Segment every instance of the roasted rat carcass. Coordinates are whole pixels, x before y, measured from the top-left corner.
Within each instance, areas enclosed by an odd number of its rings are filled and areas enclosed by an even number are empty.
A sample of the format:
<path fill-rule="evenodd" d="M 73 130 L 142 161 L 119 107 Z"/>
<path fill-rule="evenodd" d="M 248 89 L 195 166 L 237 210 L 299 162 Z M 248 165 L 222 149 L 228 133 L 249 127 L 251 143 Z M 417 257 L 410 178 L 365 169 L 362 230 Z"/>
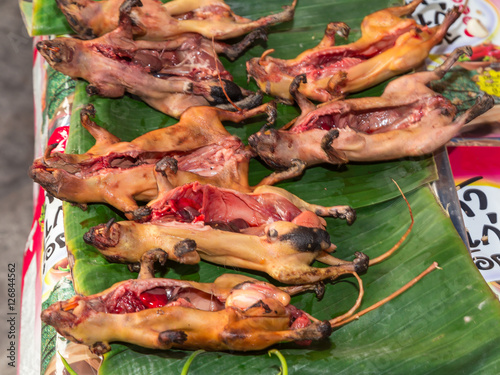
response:
<path fill-rule="evenodd" d="M 306 346 L 313 340 L 323 340 L 331 335 L 332 329 L 356 319 L 399 295 L 438 266 L 434 264 L 416 278 L 382 301 L 356 313 L 364 294 L 361 280 L 358 275 L 354 274 L 360 284 L 360 291 L 357 301 L 347 313 L 327 321 L 320 321 L 290 304 L 290 296 L 312 289 L 318 294 L 323 292 L 323 285 L 308 285 L 277 288 L 271 284 L 240 275 L 230 274 L 221 275 L 212 284 L 168 279 L 154 279 L 152 272 L 143 272 L 137 280 L 119 282 L 103 292 L 85 297 L 76 296 L 67 301 L 58 301 L 42 312 L 41 318 L 44 323 L 51 325 L 68 340 L 89 346 L 92 352 L 99 355 L 110 351 L 110 342 L 126 342 L 154 349 L 182 348 L 190 350 L 201 349 L 215 351 L 250 351 L 261 350 L 278 343 L 294 341 Z M 158 260 L 162 263 L 161 254 L 156 252 L 147 262 Z M 153 267 L 144 264 L 142 268 L 148 270 Z"/>
<path fill-rule="evenodd" d="M 109 261 L 138 264 L 146 253 L 152 249 L 165 252 L 170 260 L 189 263 L 183 256 L 196 250 L 203 260 L 226 266 L 241 268 L 264 272 L 282 283 L 299 285 L 334 279 L 345 274 L 362 273 L 370 266 L 384 261 L 398 249 L 413 228 L 413 216 L 409 205 L 411 224 L 405 233 L 391 249 L 371 260 L 362 252 L 355 252 L 355 259 L 351 262 L 333 257 L 330 253 L 335 249 L 325 228 L 326 222 L 322 217 L 332 217 L 345 219 L 349 225 L 355 220 L 355 211 L 348 206 L 336 206 L 326 207 L 308 203 L 283 189 L 271 186 L 258 186 L 253 193 L 245 194 L 233 190 L 220 188 L 195 182 L 171 189 L 168 180 L 176 160 L 166 158 L 159 162 L 155 170 L 159 187 L 159 197 L 140 210 L 136 217 L 144 216 L 138 221 L 110 221 L 92 228 L 84 235 L 84 241 L 98 249 Z M 315 260 L 330 266 L 322 268 L 311 265 Z"/>
<path fill-rule="evenodd" d="M 95 145 L 83 154 L 67 154 L 59 152 L 51 152 L 56 145 L 47 148 L 44 156 L 34 161 L 29 173 L 32 178 L 51 194 L 60 199 L 81 205 L 93 202 L 107 203 L 122 211 L 132 220 L 138 207 L 137 201 L 147 202 L 157 197 L 157 184 L 154 174 L 154 164 L 166 156 L 176 159 L 177 172 L 171 175 L 169 182 L 173 187 L 193 181 L 200 181 L 248 192 L 253 190 L 248 181 L 248 163 L 254 153 L 236 137 L 231 135 L 223 126 L 222 121 L 238 122 L 266 112 L 271 115 L 269 121 L 273 121 L 274 109 L 272 102 L 253 109 L 240 112 L 227 111 L 213 107 L 191 107 L 181 117 L 180 121 L 172 126 L 152 131 L 138 137 L 130 142 L 123 142 L 90 119 L 95 114 L 93 106 L 89 105 L 81 111 L 82 124 L 96 140 Z M 286 173 L 274 173 L 263 180 L 260 184 L 272 184 L 282 179 L 300 175 L 304 167 L 303 163 L 297 163 Z"/>
<path fill-rule="evenodd" d="M 470 53 L 470 49 L 465 47 L 456 50 L 447 58 L 443 64 L 432 71 L 425 71 L 399 77 L 388 84 L 383 94 L 379 97 L 369 97 L 332 101 L 316 107 L 298 90 L 298 85 L 306 80 L 306 76 L 297 76 L 290 88 L 303 113 L 283 130 L 278 130 L 267 127 L 249 137 L 249 143 L 266 163 L 276 169 L 287 168 L 293 160 L 299 159 L 309 165 L 322 163 L 341 164 L 350 161 L 377 161 L 429 154 L 444 144 L 460 131 L 463 126 L 493 106 L 493 99 L 487 95 L 478 97 L 475 104 L 464 113 L 455 118 L 456 108 L 451 102 L 426 86 L 431 81 L 441 79 L 463 53 Z"/>
<path fill-rule="evenodd" d="M 85 0 L 56 0 L 59 7 L 65 15 L 72 28 L 82 37 L 87 39 L 98 37 L 115 29 L 119 23 L 118 10 L 123 3 L 127 6 L 136 6 L 132 12 L 134 34 L 137 39 L 161 40 L 185 33 L 194 32 L 202 35 L 210 39 L 221 40 L 239 37 L 253 30 L 292 20 L 296 4 L 296 0 L 289 6 L 285 6 L 282 12 L 263 17 L 254 21 L 234 14 L 228 5 L 221 0 L 175 0 L 169 1 L 164 4 L 158 0 L 105 0 L 101 1 Z"/>
<path fill-rule="evenodd" d="M 197 34 L 184 34 L 174 39 L 162 41 L 134 41 L 132 35 L 132 21 L 129 16 L 130 8 L 122 7 L 120 11 L 120 24 L 117 29 L 99 38 L 87 41 L 73 38 L 60 38 L 41 41 L 36 45 L 39 51 L 53 68 L 73 78 L 82 78 L 89 82 L 87 92 L 92 95 L 96 94 L 106 97 L 121 97 L 127 92 L 140 98 L 156 109 L 177 118 L 188 108 L 194 106 L 211 105 L 229 109 L 242 109 L 255 107 L 261 103 L 261 95 L 244 89 L 232 82 L 232 76 L 224 68 L 215 52 L 225 52 L 229 54 L 241 52 L 256 35 L 250 35 L 239 44 L 232 47 L 225 44 L 212 42 Z"/>
<path fill-rule="evenodd" d="M 289 87 L 295 77 L 304 73 L 307 78 L 298 89 L 301 93 L 311 99 L 323 102 L 342 97 L 351 92 L 359 91 L 384 81 L 391 77 L 408 71 L 423 64 L 431 48 L 442 40 L 450 26 L 460 15 L 457 7 L 447 14 L 441 25 L 432 28 L 418 25 L 413 19 L 401 17 L 412 13 L 422 0 L 415 0 L 408 5 L 381 10 L 365 17 L 361 25 L 362 37 L 351 44 L 335 46 L 335 33 L 348 36 L 349 28 L 345 23 L 329 23 L 324 37 L 318 46 L 302 53 L 294 59 L 284 60 L 268 57 L 270 51 L 266 51 L 261 58 L 254 58 L 247 62 L 247 69 L 249 76 L 253 77 L 261 90 L 288 103 L 292 103 L 293 99 L 289 92 Z"/>
<path fill-rule="evenodd" d="M 225 274 L 216 279 L 214 283 L 204 283 L 167 279 L 143 278 L 121 282 L 100 293 L 86 297 L 76 296 L 67 301 L 57 302 L 42 312 L 42 322 L 53 326 L 63 336 L 69 340 L 90 346 L 92 352 L 102 354 L 110 350 L 109 342 L 125 342 L 155 349 L 166 349 L 175 348 L 190 349 L 251 351 L 264 349 L 279 342 L 318 340 L 328 337 L 333 332 L 329 322 L 311 322 L 306 313 L 289 304 L 290 294 L 268 283 L 235 274 Z"/>
<path fill-rule="evenodd" d="M 325 220 L 318 216 L 344 217 L 349 223 L 355 219 L 355 212 L 348 206 L 325 207 L 307 203 L 294 195 L 280 188 L 260 185 L 253 193 L 245 194 L 196 182 L 171 189 L 168 180 L 172 168 L 171 161 L 165 159 L 158 163 L 156 171 L 159 184 L 159 196 L 140 212 L 145 215 L 142 222 L 127 221 L 111 222 L 93 227 L 84 235 L 84 241 L 96 247 L 108 260 L 130 263 L 138 263 L 143 254 L 152 249 L 161 249 L 170 254 L 175 253 L 180 241 L 191 240 L 196 243 L 196 250 L 202 259 L 226 266 L 236 267 L 265 272 L 275 279 L 288 284 L 314 283 L 322 280 L 335 278 L 342 274 L 365 271 L 369 263 L 368 256 L 358 252 L 353 262 L 338 259 L 329 254 L 335 249 L 325 228 Z M 316 259 L 331 266 L 324 268 L 317 268 L 310 265 Z"/>

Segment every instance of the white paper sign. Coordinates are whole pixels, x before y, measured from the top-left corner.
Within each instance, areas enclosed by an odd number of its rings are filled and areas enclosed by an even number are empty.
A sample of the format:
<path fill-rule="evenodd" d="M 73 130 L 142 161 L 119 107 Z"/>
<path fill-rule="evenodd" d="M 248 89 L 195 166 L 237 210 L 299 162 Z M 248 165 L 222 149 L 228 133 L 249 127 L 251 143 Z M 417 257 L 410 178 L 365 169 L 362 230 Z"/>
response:
<path fill-rule="evenodd" d="M 472 257 L 476 266 L 480 271 L 487 282 L 500 280 L 500 188 L 489 186 L 482 186 L 472 185 L 459 190 L 458 193 L 465 225 L 468 233 L 468 240 Z"/>

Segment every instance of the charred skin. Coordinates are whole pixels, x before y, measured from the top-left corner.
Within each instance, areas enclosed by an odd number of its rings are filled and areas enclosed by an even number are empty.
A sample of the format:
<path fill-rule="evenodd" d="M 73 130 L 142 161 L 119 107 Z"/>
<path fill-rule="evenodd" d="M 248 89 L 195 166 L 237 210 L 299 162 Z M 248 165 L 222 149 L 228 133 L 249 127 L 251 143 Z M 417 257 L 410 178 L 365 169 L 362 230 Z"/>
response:
<path fill-rule="evenodd" d="M 286 60 L 269 57 L 269 52 L 265 52 L 262 57 L 250 59 L 247 63 L 247 69 L 249 76 L 253 77 L 262 91 L 279 99 L 286 103 L 293 103 L 293 98 L 289 91 L 290 84 L 297 75 L 306 74 L 307 82 L 300 85 L 299 92 L 312 100 L 324 102 L 343 97 L 348 93 L 360 91 L 384 81 L 392 77 L 406 72 L 423 64 L 431 48 L 442 40 L 450 26 L 461 15 L 457 7 L 449 12 L 441 25 L 432 28 L 418 25 L 412 18 L 402 18 L 412 13 L 422 0 L 415 0 L 405 6 L 389 8 L 376 12 L 365 17 L 361 26 L 361 39 L 347 45 L 335 46 L 335 33 L 346 37 L 350 29 L 343 23 L 332 23 L 328 25 L 324 38 L 318 46 L 302 53 L 294 59 Z"/>
<path fill-rule="evenodd" d="M 248 163 L 254 153 L 237 138 L 228 133 L 224 127 L 222 121 L 240 122 L 244 120 L 270 111 L 271 105 L 263 105 L 251 110 L 239 112 L 230 112 L 211 107 L 194 107 L 187 110 L 176 125 L 149 132 L 129 142 L 123 142 L 90 119 L 95 115 L 93 107 L 89 105 L 81 111 L 82 124 L 96 140 L 95 145 L 84 154 L 68 154 L 52 151 L 52 147 L 47 148 L 44 156 L 34 161 L 29 172 L 30 176 L 46 190 L 57 198 L 82 205 L 89 203 L 107 203 L 126 213 L 127 217 L 134 219 L 133 212 L 138 209 L 137 201 L 148 202 L 158 196 L 158 189 L 155 177 L 155 164 L 166 156 L 176 159 L 177 170 L 168 172 L 168 183 L 173 187 L 196 181 L 250 193 L 254 188 L 248 184 Z M 275 175 L 271 179 L 267 178 L 262 182 L 279 181 L 279 176 Z M 298 168 L 295 172 L 282 178 L 292 177 L 302 171 Z"/>
<path fill-rule="evenodd" d="M 289 167 L 297 159 L 310 166 L 322 163 L 341 164 L 351 161 L 381 161 L 429 154 L 446 143 L 462 129 L 468 122 L 490 109 L 493 105 L 493 99 L 487 95 L 480 96 L 474 105 L 456 118 L 456 107 L 447 99 L 431 90 L 427 85 L 431 81 L 441 79 L 462 54 L 470 54 L 470 48 L 464 47 L 454 51 L 441 66 L 432 71 L 418 72 L 400 77 L 390 82 L 380 97 L 370 97 L 332 101 L 316 107 L 298 91 L 293 91 L 300 83 L 307 80 L 304 75 L 297 77 L 292 87 L 291 95 L 295 97 L 303 113 L 288 126 L 286 130 L 264 129 L 249 138 L 249 144 L 266 163 L 274 168 L 281 169 Z"/>
<path fill-rule="evenodd" d="M 240 37 L 256 29 L 267 27 L 279 23 L 289 21 L 293 19 L 296 1 L 289 6 L 285 6 L 281 12 L 260 18 L 254 21 L 238 16 L 231 11 L 230 7 L 221 0 L 196 1 L 192 0 L 174 0 L 164 4 L 154 0 L 108 0 L 97 2 L 90 0 L 56 0 L 59 7 L 65 15 L 72 28 L 80 37 L 91 39 L 105 34 L 115 29 L 119 23 L 120 8 L 130 8 L 133 24 L 133 31 L 136 38 L 151 40 L 161 40 L 174 37 L 184 33 L 198 33 L 209 39 L 222 40 Z"/>
<path fill-rule="evenodd" d="M 82 78 L 89 82 L 87 94 L 113 98 L 121 97 L 127 92 L 140 98 L 154 108 L 178 119 L 188 107 L 212 105 L 234 110 L 231 102 L 241 109 L 253 108 L 261 103 L 261 95 L 243 89 L 232 82 L 232 77 L 219 60 L 210 41 L 196 34 L 183 34 L 175 39 L 156 42 L 132 40 L 132 22 L 126 10 L 121 9 L 120 26 L 111 32 L 93 40 L 85 40 L 70 38 L 60 38 L 38 42 L 37 48 L 51 66 L 55 69 L 75 79 Z M 228 46 L 224 45 L 215 49 L 221 51 L 229 51 Z"/>
<path fill-rule="evenodd" d="M 109 343 L 117 341 L 130 343 L 153 349 L 179 348 L 192 350 L 199 349 L 214 351 L 228 350 L 245 351 L 261 350 L 280 342 L 326 339 L 333 332 L 329 322 L 318 322 L 296 329 L 291 328 L 293 306 L 289 306 L 290 295 L 270 284 L 239 275 L 222 275 L 213 283 L 202 283 L 165 279 L 152 279 L 130 280 L 119 283 L 100 293 L 86 297 L 76 296 L 69 300 L 57 302 L 42 312 L 42 321 L 52 326 L 62 335 L 71 341 L 87 345 L 97 354 L 102 354 L 110 349 Z M 151 291 L 164 289 L 166 297 L 159 303 L 154 298 L 155 306 L 147 307 Z"/>

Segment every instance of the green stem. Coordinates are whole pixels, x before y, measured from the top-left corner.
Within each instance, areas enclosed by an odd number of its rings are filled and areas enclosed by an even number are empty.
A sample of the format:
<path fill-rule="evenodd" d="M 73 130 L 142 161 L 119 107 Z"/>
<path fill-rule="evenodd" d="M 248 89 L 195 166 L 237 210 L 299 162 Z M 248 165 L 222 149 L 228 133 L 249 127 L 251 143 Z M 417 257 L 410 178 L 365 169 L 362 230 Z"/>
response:
<path fill-rule="evenodd" d="M 276 349 L 272 349 L 268 351 L 269 356 L 272 356 L 270 355 L 275 354 L 279 359 L 281 363 L 282 367 L 281 366 L 279 375 L 288 375 L 288 369 L 286 360 L 282 354 Z"/>
<path fill-rule="evenodd" d="M 193 352 L 188 359 L 183 367 L 181 374 L 182 375 L 187 375 L 188 373 L 189 368 L 192 362 L 196 356 L 204 352 L 204 350 L 198 350 L 194 352 Z"/>

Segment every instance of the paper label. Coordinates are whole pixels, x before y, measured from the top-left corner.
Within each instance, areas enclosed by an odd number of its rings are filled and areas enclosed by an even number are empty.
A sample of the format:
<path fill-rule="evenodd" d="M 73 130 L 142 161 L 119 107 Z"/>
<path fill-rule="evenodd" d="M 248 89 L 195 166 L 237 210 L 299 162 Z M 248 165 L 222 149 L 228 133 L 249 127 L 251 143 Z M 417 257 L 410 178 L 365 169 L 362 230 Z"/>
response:
<path fill-rule="evenodd" d="M 60 200 L 46 194 L 46 205 L 44 225 L 45 244 L 42 259 L 42 301 L 46 299 L 46 294 L 52 290 L 61 277 L 70 277 L 70 271 L 67 260 L 67 250 L 65 242 L 64 231 L 62 203 Z"/>
<path fill-rule="evenodd" d="M 500 206 L 500 188 L 492 186 L 483 186 L 473 185 L 460 189 L 458 193 L 465 225 L 467 229 L 467 233 L 470 250 L 471 255 L 475 264 L 487 282 L 500 280 L 500 224 L 499 220 Z"/>

